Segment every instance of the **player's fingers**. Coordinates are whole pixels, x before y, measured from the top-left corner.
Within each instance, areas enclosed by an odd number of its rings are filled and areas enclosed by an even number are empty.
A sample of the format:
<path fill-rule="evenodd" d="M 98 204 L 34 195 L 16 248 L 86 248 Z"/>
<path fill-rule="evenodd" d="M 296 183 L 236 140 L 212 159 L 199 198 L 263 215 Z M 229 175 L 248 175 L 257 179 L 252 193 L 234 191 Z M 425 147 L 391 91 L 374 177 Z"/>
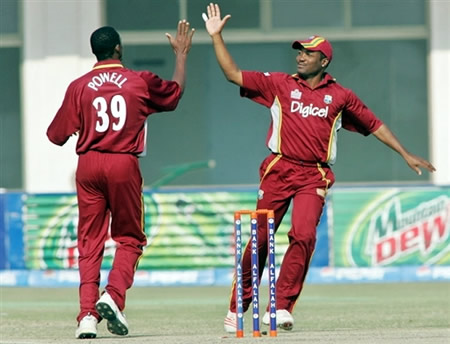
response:
<path fill-rule="evenodd" d="M 424 166 L 428 171 L 432 172 L 436 171 L 436 169 L 431 163 L 427 162 L 424 165 Z"/>
<path fill-rule="evenodd" d="M 189 34 L 189 38 L 191 42 L 192 40 L 192 38 L 195 32 L 195 28 L 192 28 Z"/>
<path fill-rule="evenodd" d="M 183 18 L 183 20 L 181 20 L 180 31 L 180 35 L 185 35 L 186 29 L 186 22 Z"/>
<path fill-rule="evenodd" d="M 183 21 L 182 30 L 183 35 L 186 35 L 189 29 L 190 25 L 188 21 L 184 19 Z"/>
<path fill-rule="evenodd" d="M 178 23 L 177 32 L 178 36 L 179 35 L 181 34 L 183 29 L 182 28 L 183 23 L 181 19 Z"/>
<path fill-rule="evenodd" d="M 223 18 L 222 23 L 225 24 L 226 24 L 226 23 L 231 17 L 231 15 L 227 15 Z"/>
<path fill-rule="evenodd" d="M 165 34 L 169 41 L 170 43 L 172 41 L 172 37 L 169 33 L 165 33 Z"/>
<path fill-rule="evenodd" d="M 204 22 L 207 22 L 209 18 L 208 17 L 206 13 L 202 13 L 202 20 L 203 18 Z"/>
<path fill-rule="evenodd" d="M 421 175 L 421 170 L 418 168 L 419 164 L 420 163 L 414 162 L 408 162 L 409 167 L 419 175 Z"/>
<path fill-rule="evenodd" d="M 218 4 L 215 4 L 215 11 L 216 17 L 217 15 L 220 19 L 220 8 Z"/>
<path fill-rule="evenodd" d="M 213 15 L 213 8 L 214 8 L 212 3 L 211 3 L 207 6 L 207 10 L 208 16 L 210 19 Z"/>
<path fill-rule="evenodd" d="M 420 158 L 418 158 L 418 162 L 414 165 L 419 168 L 421 167 L 426 169 L 431 172 L 434 172 L 436 170 L 434 166 L 428 161 L 424 159 Z"/>
<path fill-rule="evenodd" d="M 436 171 L 436 169 L 432 164 L 428 162 L 429 167 L 431 172 Z"/>

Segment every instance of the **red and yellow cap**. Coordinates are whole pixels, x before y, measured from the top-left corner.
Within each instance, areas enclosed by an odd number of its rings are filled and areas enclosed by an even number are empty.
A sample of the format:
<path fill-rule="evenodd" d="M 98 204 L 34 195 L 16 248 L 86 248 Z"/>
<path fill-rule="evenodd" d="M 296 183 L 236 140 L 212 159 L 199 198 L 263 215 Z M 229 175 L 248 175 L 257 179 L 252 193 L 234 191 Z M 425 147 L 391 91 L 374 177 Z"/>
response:
<path fill-rule="evenodd" d="M 315 35 L 303 40 L 297 40 L 292 43 L 292 49 L 299 49 L 302 47 L 308 50 L 313 51 L 319 51 L 323 53 L 331 62 L 332 58 L 333 51 L 331 43 L 323 37 Z"/>

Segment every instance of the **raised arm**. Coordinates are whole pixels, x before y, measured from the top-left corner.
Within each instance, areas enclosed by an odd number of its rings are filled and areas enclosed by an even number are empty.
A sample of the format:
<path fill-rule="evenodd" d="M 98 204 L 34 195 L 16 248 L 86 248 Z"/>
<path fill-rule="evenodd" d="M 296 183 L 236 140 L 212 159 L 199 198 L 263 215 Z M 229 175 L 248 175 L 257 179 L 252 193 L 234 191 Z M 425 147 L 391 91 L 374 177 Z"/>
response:
<path fill-rule="evenodd" d="M 376 138 L 400 154 L 409 166 L 412 169 L 419 175 L 423 174 L 420 168 L 424 168 L 431 172 L 435 172 L 435 167 L 431 163 L 427 161 L 422 158 L 408 152 L 402 145 L 391 131 L 385 124 L 381 125 L 373 134 Z"/>
<path fill-rule="evenodd" d="M 207 7 L 207 14 L 203 13 L 202 16 L 205 22 L 206 29 L 211 37 L 217 60 L 227 80 L 242 87 L 243 83 L 241 70 L 238 67 L 233 60 L 225 44 L 221 33 L 226 23 L 231 17 L 231 15 L 226 15 L 222 20 L 220 14 L 220 9 L 218 5 L 210 3 Z"/>
<path fill-rule="evenodd" d="M 184 91 L 186 76 L 186 64 L 187 56 L 190 50 L 192 43 L 192 38 L 196 29 L 190 29 L 190 24 L 185 20 L 181 20 L 178 24 L 176 37 L 174 39 L 168 32 L 166 35 L 174 51 L 176 56 L 174 73 L 172 79 L 180 85 L 182 91 Z"/>

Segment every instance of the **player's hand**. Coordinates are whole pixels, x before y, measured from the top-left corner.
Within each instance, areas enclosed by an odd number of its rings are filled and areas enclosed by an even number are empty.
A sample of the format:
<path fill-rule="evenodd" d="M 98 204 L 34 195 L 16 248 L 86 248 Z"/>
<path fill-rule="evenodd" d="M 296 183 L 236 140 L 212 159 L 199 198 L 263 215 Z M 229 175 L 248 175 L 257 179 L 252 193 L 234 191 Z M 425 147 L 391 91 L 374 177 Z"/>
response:
<path fill-rule="evenodd" d="M 192 38 L 195 32 L 194 28 L 190 29 L 190 24 L 184 19 L 180 20 L 178 24 L 176 37 L 174 38 L 168 33 L 165 34 L 169 41 L 176 55 L 183 54 L 187 55 L 191 47 L 192 43 Z"/>
<path fill-rule="evenodd" d="M 207 7 L 207 14 L 203 13 L 202 17 L 205 22 L 205 26 L 210 36 L 213 36 L 221 33 L 226 23 L 231 17 L 231 15 L 227 15 L 221 20 L 219 4 L 210 3 Z"/>
<path fill-rule="evenodd" d="M 426 169 L 430 172 L 434 172 L 436 170 L 434 166 L 429 162 L 422 158 L 409 153 L 409 154 L 404 157 L 406 162 L 412 170 L 413 169 L 418 175 L 422 175 L 422 170 L 419 168 L 423 168 Z"/>

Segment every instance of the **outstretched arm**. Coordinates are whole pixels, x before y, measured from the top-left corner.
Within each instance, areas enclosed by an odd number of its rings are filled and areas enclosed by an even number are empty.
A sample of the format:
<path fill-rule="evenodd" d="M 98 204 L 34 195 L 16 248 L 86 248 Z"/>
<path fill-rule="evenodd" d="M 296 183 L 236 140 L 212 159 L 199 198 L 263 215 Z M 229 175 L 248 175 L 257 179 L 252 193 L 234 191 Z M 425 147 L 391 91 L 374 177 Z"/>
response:
<path fill-rule="evenodd" d="M 226 23 L 231 17 L 231 15 L 226 15 L 222 20 L 220 16 L 220 9 L 218 5 L 210 3 L 207 7 L 207 14 L 203 13 L 202 17 L 204 19 L 206 28 L 210 36 L 211 36 L 217 60 L 227 80 L 240 86 L 244 85 L 243 84 L 242 74 L 240 70 L 233 60 L 226 47 L 221 33 Z"/>
<path fill-rule="evenodd" d="M 376 130 L 373 134 L 376 138 L 400 154 L 409 166 L 412 169 L 419 175 L 423 174 L 420 168 L 424 168 L 431 172 L 435 172 L 435 167 L 429 162 L 420 157 L 419 157 L 408 152 L 402 145 L 391 131 L 384 123 L 383 125 Z"/>
<path fill-rule="evenodd" d="M 176 57 L 174 73 L 172 79 L 179 84 L 182 91 L 184 91 L 186 75 L 186 70 L 185 68 L 187 56 L 190 50 L 192 43 L 192 38 L 196 29 L 190 29 L 190 24 L 185 20 L 181 20 L 178 24 L 177 33 L 175 39 L 167 32 L 166 35 L 175 53 Z"/>

